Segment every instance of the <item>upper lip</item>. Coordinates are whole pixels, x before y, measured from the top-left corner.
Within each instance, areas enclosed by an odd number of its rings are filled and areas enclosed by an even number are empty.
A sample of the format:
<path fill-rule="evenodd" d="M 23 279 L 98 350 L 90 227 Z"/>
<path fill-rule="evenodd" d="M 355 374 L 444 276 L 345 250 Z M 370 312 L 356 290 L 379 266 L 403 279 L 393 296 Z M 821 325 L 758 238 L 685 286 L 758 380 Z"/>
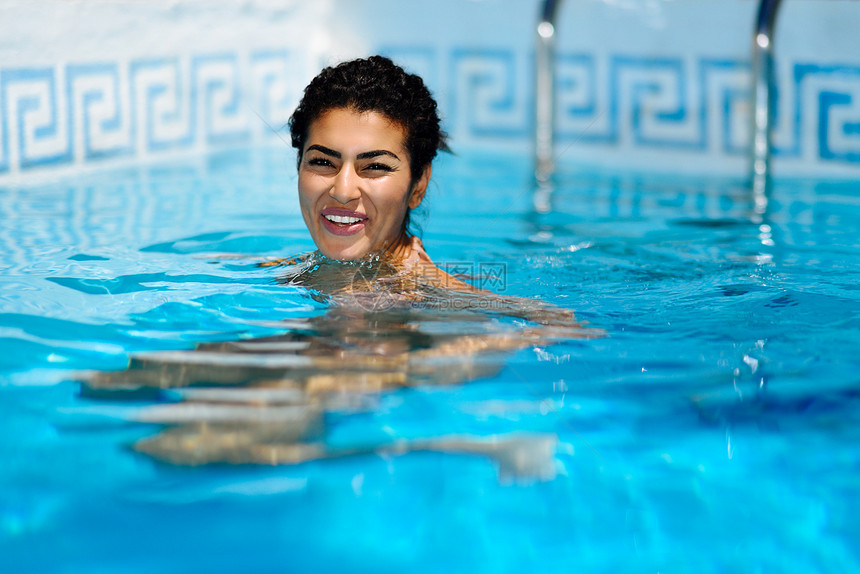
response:
<path fill-rule="evenodd" d="M 322 210 L 320 215 L 326 216 L 330 215 L 333 216 L 350 217 L 362 219 L 367 219 L 367 216 L 365 214 L 350 210 L 341 208 L 330 207 Z"/>

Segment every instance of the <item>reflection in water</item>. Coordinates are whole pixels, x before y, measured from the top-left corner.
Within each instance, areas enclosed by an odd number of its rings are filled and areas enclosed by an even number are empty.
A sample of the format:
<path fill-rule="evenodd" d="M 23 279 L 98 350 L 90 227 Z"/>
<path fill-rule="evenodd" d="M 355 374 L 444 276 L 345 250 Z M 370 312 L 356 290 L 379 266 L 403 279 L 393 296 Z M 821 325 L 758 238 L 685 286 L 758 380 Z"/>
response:
<path fill-rule="evenodd" d="M 589 337 L 599 333 L 579 327 L 571 312 L 536 301 L 495 295 L 469 287 L 457 279 L 423 269 L 405 271 L 383 261 L 344 264 L 313 256 L 290 261 L 282 281 L 305 286 L 315 298 L 325 298 L 330 308 L 322 315 L 282 323 L 284 335 L 198 345 L 194 350 L 150 353 L 133 356 L 126 371 L 93 373 L 82 384 L 82 394 L 95 398 L 170 399 L 136 411 L 132 418 L 136 421 L 166 425 L 164 430 L 133 445 L 136 450 L 173 464 L 194 465 L 212 463 L 290 464 L 317 459 L 376 453 L 398 454 L 418 450 L 481 454 L 495 459 L 503 476 L 547 478 L 554 474 L 555 435 L 517 434 L 491 437 L 441 436 L 335 448 L 326 443 L 326 413 L 360 412 L 372 409 L 379 392 L 419 385 L 449 385 L 494 376 L 502 369 L 507 352 L 557 339 Z M 525 321 L 505 321 L 503 317 L 517 317 Z"/>

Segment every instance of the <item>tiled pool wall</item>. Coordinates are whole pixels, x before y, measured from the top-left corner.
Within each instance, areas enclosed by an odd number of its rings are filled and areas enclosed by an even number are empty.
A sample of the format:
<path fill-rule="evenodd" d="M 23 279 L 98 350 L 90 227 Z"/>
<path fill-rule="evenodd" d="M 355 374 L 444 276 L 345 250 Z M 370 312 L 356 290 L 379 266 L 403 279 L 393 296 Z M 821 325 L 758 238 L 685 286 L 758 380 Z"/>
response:
<path fill-rule="evenodd" d="M 0 0 L 0 184 L 61 176 L 70 172 L 176 158 L 211 150 L 254 145 L 287 145 L 283 127 L 307 82 L 323 64 L 377 52 L 386 53 L 425 78 L 436 95 L 455 148 L 531 154 L 534 28 L 540 2 L 527 0 L 256 0 L 212 2 L 202 0 L 140 1 Z M 562 0 L 558 18 L 557 117 L 558 152 L 563 168 L 589 165 L 648 171 L 744 175 L 748 167 L 752 35 L 758 2 L 749 0 Z M 778 19 L 775 46 L 778 87 L 774 139 L 775 175 L 851 178 L 860 174 L 860 4 L 849 0 L 784 0 Z"/>

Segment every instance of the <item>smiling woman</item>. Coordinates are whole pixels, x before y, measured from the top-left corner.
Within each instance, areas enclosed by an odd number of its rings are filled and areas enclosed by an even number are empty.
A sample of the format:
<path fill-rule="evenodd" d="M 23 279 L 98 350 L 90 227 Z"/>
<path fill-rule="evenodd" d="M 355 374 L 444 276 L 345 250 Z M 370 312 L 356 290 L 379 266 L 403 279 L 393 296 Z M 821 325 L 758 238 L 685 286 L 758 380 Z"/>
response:
<path fill-rule="evenodd" d="M 297 151 L 298 191 L 303 219 L 319 251 L 308 257 L 288 260 L 295 264 L 284 277 L 284 282 L 305 286 L 333 302 L 373 310 L 415 306 L 489 310 L 538 322 L 577 326 L 572 313 L 534 300 L 499 296 L 446 273 L 432 262 L 419 238 L 409 231 L 411 212 L 423 202 L 432 173 L 432 162 L 439 151 L 449 151 L 446 134 L 442 131 L 435 101 L 420 76 L 409 74 L 386 57 L 374 56 L 323 69 L 310 83 L 289 122 L 292 144 Z"/>
<path fill-rule="evenodd" d="M 427 165 L 418 180 L 413 182 L 410 176 L 408 152 L 404 148 L 404 129 L 376 111 L 360 112 L 339 108 L 325 113 L 311 124 L 299 168 L 299 197 L 304 220 L 320 252 L 333 259 L 354 260 L 372 253 L 386 252 L 407 255 L 410 245 L 405 225 L 407 213 L 419 205 L 424 197 L 431 170 Z"/>
<path fill-rule="evenodd" d="M 321 254 L 331 259 L 354 261 L 369 257 L 384 257 L 395 263 L 404 263 L 418 259 L 429 261 L 420 242 L 408 232 L 410 213 L 423 200 L 432 172 L 431 162 L 439 150 L 447 150 L 446 136 L 441 130 L 436 103 L 420 77 L 406 72 L 386 57 L 375 56 L 346 62 L 323 70 L 307 87 L 301 102 L 290 120 L 292 144 L 298 151 L 299 195 L 304 220 Z"/>
<path fill-rule="evenodd" d="M 194 350 L 140 354 L 133 357 L 125 371 L 93 374 L 82 381 L 82 392 L 90 397 L 145 396 L 154 389 L 170 389 L 171 402 L 149 406 L 134 414 L 135 419 L 169 427 L 136 443 L 134 449 L 176 464 L 238 463 L 284 464 L 373 453 L 400 454 L 417 450 L 485 454 L 498 462 L 501 475 L 534 478 L 553 477 L 554 435 L 510 435 L 489 440 L 457 435 L 396 439 L 375 444 L 358 440 L 346 447 L 329 441 L 325 412 L 368 409 L 361 397 L 405 387 L 452 384 L 495 375 L 502 369 L 505 354 L 555 340 L 596 336 L 601 333 L 580 328 L 571 312 L 534 299 L 500 296 L 449 275 L 432 263 L 420 240 L 409 232 L 409 213 L 424 200 L 436 152 L 448 149 L 433 99 L 420 78 L 406 73 L 386 58 L 374 57 L 324 69 L 311 83 L 290 122 L 292 141 L 298 152 L 298 192 L 303 219 L 319 251 L 308 256 L 274 262 L 288 267 L 281 281 L 302 287 L 329 305 L 323 314 L 283 323 L 284 334 L 197 345 Z M 504 320 L 512 317 L 526 319 L 539 325 Z"/>

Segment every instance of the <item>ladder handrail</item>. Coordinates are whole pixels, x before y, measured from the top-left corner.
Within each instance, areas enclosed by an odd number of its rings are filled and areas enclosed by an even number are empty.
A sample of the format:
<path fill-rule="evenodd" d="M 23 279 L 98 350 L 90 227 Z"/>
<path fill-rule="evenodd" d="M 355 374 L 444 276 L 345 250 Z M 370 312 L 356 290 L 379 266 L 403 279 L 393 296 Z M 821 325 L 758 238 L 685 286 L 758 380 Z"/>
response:
<path fill-rule="evenodd" d="M 766 193 L 770 176 L 771 141 L 770 135 L 773 112 L 773 41 L 776 16 L 782 0 L 760 0 L 753 40 L 753 76 L 752 97 L 753 101 L 751 149 L 751 170 L 756 212 L 763 212 L 766 202 Z M 537 35 L 535 58 L 535 129 L 534 136 L 535 158 L 535 175 L 538 182 L 547 182 L 554 171 L 554 127 L 555 83 L 554 78 L 555 56 L 555 20 L 561 0 L 543 0 L 536 29 Z"/>
<path fill-rule="evenodd" d="M 536 29 L 537 37 L 535 57 L 535 130 L 534 134 L 535 150 L 535 177 L 540 182 L 548 181 L 554 170 L 554 124 L 555 86 L 554 78 L 555 56 L 555 19 L 560 0 L 544 0 Z"/>
<path fill-rule="evenodd" d="M 770 174 L 771 142 L 771 132 L 774 77 L 773 70 L 773 41 L 776 16 L 781 0 L 760 0 L 759 8 L 753 41 L 753 114 L 753 123 L 751 147 L 752 181 L 756 213 L 763 213 L 767 200 L 766 195 Z"/>

